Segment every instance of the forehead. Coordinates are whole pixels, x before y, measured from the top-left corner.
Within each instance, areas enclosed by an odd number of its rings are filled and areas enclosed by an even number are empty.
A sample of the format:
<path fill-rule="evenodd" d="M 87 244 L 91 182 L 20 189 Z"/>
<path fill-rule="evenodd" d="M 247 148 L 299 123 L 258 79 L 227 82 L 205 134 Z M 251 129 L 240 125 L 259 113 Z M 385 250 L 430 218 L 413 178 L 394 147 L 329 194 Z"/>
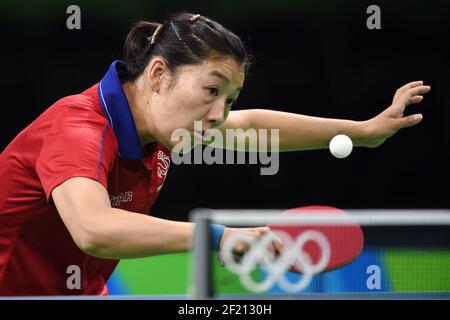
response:
<path fill-rule="evenodd" d="M 237 63 L 235 59 L 228 57 L 212 56 L 206 60 L 202 63 L 194 66 L 186 67 L 185 71 L 189 72 L 197 73 L 197 75 L 201 77 L 205 77 L 216 78 L 224 82 L 229 82 L 233 85 L 237 87 L 242 87 L 245 77 L 245 71 L 243 67 Z"/>

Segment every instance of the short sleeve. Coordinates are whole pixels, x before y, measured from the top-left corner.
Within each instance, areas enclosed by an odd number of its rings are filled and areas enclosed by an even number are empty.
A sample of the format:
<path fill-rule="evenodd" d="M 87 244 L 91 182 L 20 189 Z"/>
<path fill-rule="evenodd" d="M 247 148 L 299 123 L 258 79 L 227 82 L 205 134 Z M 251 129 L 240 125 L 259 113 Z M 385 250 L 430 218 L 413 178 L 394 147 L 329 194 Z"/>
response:
<path fill-rule="evenodd" d="M 107 189 L 108 175 L 112 168 L 117 152 L 117 142 L 113 132 L 106 119 L 93 112 L 90 118 L 87 114 L 77 115 L 65 115 L 59 119 L 55 119 L 50 131 L 44 138 L 41 150 L 36 162 L 36 171 L 48 200 L 50 199 L 53 189 L 70 178 L 77 177 L 85 177 L 98 181 Z"/>

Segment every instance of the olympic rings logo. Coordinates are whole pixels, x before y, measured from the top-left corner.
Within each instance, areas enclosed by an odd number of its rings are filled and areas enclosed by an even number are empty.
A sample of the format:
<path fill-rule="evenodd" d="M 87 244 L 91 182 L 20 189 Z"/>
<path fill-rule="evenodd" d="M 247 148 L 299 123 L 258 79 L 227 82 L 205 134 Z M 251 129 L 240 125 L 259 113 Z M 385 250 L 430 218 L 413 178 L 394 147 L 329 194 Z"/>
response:
<path fill-rule="evenodd" d="M 298 292 L 306 288 L 310 283 L 314 275 L 324 270 L 330 259 L 330 245 L 328 240 L 321 232 L 314 230 L 308 230 L 299 235 L 294 243 L 289 234 L 280 231 L 276 231 L 276 235 L 271 232 L 254 241 L 239 263 L 235 259 L 233 255 L 233 249 L 238 242 L 242 240 L 243 235 L 239 233 L 231 234 L 224 243 L 220 254 L 223 261 L 228 269 L 239 276 L 242 284 L 248 289 L 254 292 L 263 292 L 269 290 L 274 284 L 278 284 L 282 289 L 289 293 L 293 293 Z M 315 242 L 320 248 L 321 255 L 319 260 L 314 265 L 310 256 L 304 249 L 305 244 L 310 241 Z M 275 259 L 273 254 L 267 249 L 276 236 L 284 243 L 287 249 Z M 302 273 L 298 282 L 293 283 L 286 279 L 285 273 L 294 265 L 298 265 Z M 260 282 L 253 280 L 251 276 L 252 271 L 261 265 L 267 273 L 265 279 Z"/>

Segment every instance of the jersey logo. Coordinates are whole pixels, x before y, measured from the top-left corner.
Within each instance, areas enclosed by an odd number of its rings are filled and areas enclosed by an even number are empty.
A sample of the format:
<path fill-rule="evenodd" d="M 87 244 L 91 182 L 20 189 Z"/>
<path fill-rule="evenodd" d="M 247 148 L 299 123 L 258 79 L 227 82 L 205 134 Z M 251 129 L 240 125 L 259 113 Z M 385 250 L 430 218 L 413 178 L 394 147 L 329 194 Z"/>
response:
<path fill-rule="evenodd" d="M 170 165 L 170 157 L 167 155 L 162 151 L 158 151 L 157 157 L 158 161 L 157 166 L 157 176 L 162 179 L 165 179 L 166 175 L 167 175 L 168 169 Z"/>
<path fill-rule="evenodd" d="M 115 196 L 109 195 L 112 207 L 120 207 L 121 203 L 130 202 L 132 201 L 133 197 L 133 192 L 131 191 L 127 191 L 129 192 L 122 192 L 117 196 Z"/>

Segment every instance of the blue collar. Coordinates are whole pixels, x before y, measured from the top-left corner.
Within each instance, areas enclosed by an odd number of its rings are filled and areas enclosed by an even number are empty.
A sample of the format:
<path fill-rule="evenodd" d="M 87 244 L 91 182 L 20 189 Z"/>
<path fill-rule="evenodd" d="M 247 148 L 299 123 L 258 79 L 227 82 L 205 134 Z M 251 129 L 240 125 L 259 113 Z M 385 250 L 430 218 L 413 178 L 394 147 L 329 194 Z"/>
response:
<path fill-rule="evenodd" d="M 137 131 L 130 109 L 126 96 L 123 90 L 119 75 L 126 72 L 126 63 L 117 60 L 113 62 L 107 72 L 99 83 L 98 88 L 98 94 L 101 106 L 114 132 L 119 144 L 119 154 L 122 158 L 135 160 L 142 159 L 143 155 L 139 137 Z"/>

